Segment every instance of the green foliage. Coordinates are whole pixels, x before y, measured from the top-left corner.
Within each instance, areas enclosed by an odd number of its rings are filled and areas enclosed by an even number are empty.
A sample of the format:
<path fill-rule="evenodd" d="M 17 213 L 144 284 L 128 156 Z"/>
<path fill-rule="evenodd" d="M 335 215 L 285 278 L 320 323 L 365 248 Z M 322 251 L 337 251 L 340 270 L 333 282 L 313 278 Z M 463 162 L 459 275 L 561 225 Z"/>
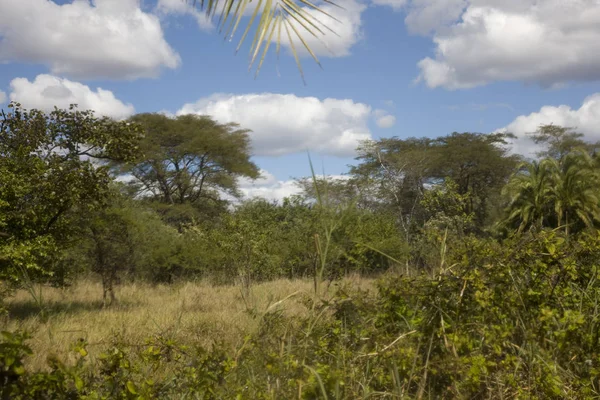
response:
<path fill-rule="evenodd" d="M 27 275 L 28 279 L 61 281 L 64 274 L 56 269 L 60 255 L 57 250 L 70 239 L 74 225 L 71 216 L 73 210 L 92 210 L 101 206 L 107 198 L 110 179 L 106 160 L 128 161 L 136 155 L 139 132 L 137 125 L 94 116 L 91 111 L 79 111 L 72 105 L 69 110 L 56 109 L 48 114 L 38 110 L 25 110 L 19 104 L 11 103 L 7 114 L 3 111 L 0 122 L 0 253 L 0 279 L 16 283 Z"/>
<path fill-rule="evenodd" d="M 503 224 L 510 228 L 516 228 L 519 233 L 530 227 L 539 228 L 543 227 L 564 228 L 567 234 L 571 232 L 578 232 L 585 228 L 591 228 L 600 218 L 600 195 L 598 188 L 600 173 L 593 159 L 584 151 L 578 150 L 565 154 L 557 160 L 551 158 L 525 165 L 512 176 L 504 191 L 509 200 Z"/>
<path fill-rule="evenodd" d="M 114 286 L 123 278 L 133 279 L 138 278 L 153 282 L 171 282 L 174 276 L 181 273 L 180 257 L 182 241 L 181 236 L 176 229 L 164 223 L 154 211 L 124 196 L 114 186 L 110 199 L 110 206 L 79 215 L 79 230 L 77 240 L 65 251 L 63 263 L 70 263 L 73 270 L 77 265 L 79 272 L 88 271 L 94 272 L 101 278 L 104 290 L 104 299 L 106 306 L 114 300 Z"/>
<path fill-rule="evenodd" d="M 183 234 L 185 244 L 182 251 L 183 264 L 197 269 L 207 276 L 229 284 L 236 278 L 246 281 L 260 281 L 284 277 L 288 278 L 314 276 L 315 270 L 320 263 L 319 247 L 317 242 L 323 234 L 322 225 L 325 210 L 310 207 L 300 198 L 286 200 L 280 205 L 262 200 L 250 200 L 239 205 L 234 212 L 223 216 L 221 222 L 217 225 L 189 227 Z M 401 259 L 407 252 L 405 245 L 392 219 L 382 215 L 350 208 L 345 214 L 331 234 L 325 265 L 324 278 L 333 278 L 350 272 L 371 273 L 385 271 L 390 265 L 389 260 L 371 247 Z"/>
<path fill-rule="evenodd" d="M 410 242 L 418 232 L 419 228 L 429 217 L 421 202 L 428 186 L 438 184 L 449 178 L 455 182 L 457 193 L 461 195 L 469 194 L 469 201 L 465 205 L 467 214 L 473 214 L 477 228 L 481 229 L 490 224 L 491 210 L 497 206 L 498 195 L 520 158 L 509 154 L 506 145 L 512 136 L 507 134 L 494 134 L 454 133 L 437 139 L 423 138 L 401 139 L 397 138 L 381 139 L 376 142 L 366 142 L 359 148 L 358 165 L 351 167 L 350 171 L 353 181 L 361 194 L 358 204 L 375 209 L 386 208 L 394 212 L 399 224 Z"/>
<path fill-rule="evenodd" d="M 409 398 L 594 398 L 600 395 L 600 289 L 598 233 L 582 236 L 577 240 L 566 240 L 561 231 L 544 231 L 513 238 L 501 244 L 491 240 L 474 240 L 468 249 L 462 248 L 452 255 L 456 265 L 431 275 L 422 274 L 411 277 L 388 275 L 381 279 L 376 293 L 338 285 L 331 297 L 305 296 L 306 315 L 288 318 L 279 307 L 259 315 L 261 327 L 234 350 L 225 349 L 217 343 L 210 350 L 179 345 L 166 337 L 156 336 L 141 347 L 116 342 L 94 365 L 80 363 L 67 367 L 55 360 L 51 372 L 33 373 L 19 369 L 8 389 L 14 398 L 41 389 L 36 385 L 52 383 L 54 398 L 67 398 L 73 392 L 93 398 L 179 398 L 186 395 L 204 398 L 391 398 L 398 396 Z M 5 335 L 0 360 L 21 362 L 28 353 L 20 335 Z M 80 341 L 74 349 L 85 359 L 87 354 L 85 343 Z M 151 373 L 168 369 L 168 374 Z"/>
<path fill-rule="evenodd" d="M 600 217 L 598 160 L 569 129 L 542 128 L 535 140 L 548 145 L 548 159 L 523 165 L 510 177 L 517 160 L 504 148 L 509 135 L 454 134 L 436 139 L 384 139 L 364 145 L 349 179 L 300 179 L 304 193 L 277 203 L 260 200 L 243 201 L 228 209 L 219 192 L 237 195 L 237 177 L 255 178 L 259 172 L 250 159 L 247 131 L 197 116 L 170 118 L 155 114 L 140 115 L 123 124 L 73 110 L 50 113 L 26 112 L 16 106 L 14 113 L 4 116 L 0 154 L 0 279 L 8 283 L 57 281 L 78 271 L 94 271 L 102 277 L 107 304 L 114 297 L 113 286 L 122 278 L 164 282 L 190 277 L 208 278 L 217 283 L 241 282 L 247 290 L 252 282 L 287 277 L 314 277 L 315 293 L 295 293 L 259 312 L 245 304 L 258 326 L 235 350 L 216 342 L 209 348 L 182 346 L 163 333 L 134 346 L 116 338 L 99 358 L 88 357 L 88 344 L 82 339 L 72 347 L 78 356 L 72 364 L 51 357 L 46 371 L 28 371 L 26 360 L 31 352 L 22 333 L 4 333 L 0 343 L 0 398 L 114 398 L 129 399 L 174 398 L 329 399 L 362 398 L 525 398 L 529 399 L 592 398 L 600 397 L 600 235 L 597 228 Z M 337 277 L 352 273 L 381 276 L 374 292 L 336 284 Z M 506 181 L 507 211 L 501 225 L 507 235 L 493 238 L 489 230 Z M 114 185 L 108 169 L 117 163 L 134 176 L 139 187 Z M 306 310 L 289 318 L 282 305 L 296 295 Z M 137 123 L 144 125 L 143 154 L 137 152 Z M 89 157 L 114 160 L 112 164 L 89 161 Z"/>
<path fill-rule="evenodd" d="M 445 267 L 448 247 L 456 250 L 467 245 L 476 229 L 474 214 L 468 212 L 472 196 L 470 192 L 461 195 L 458 191 L 458 185 L 451 179 L 446 179 L 445 182 L 432 188 L 425 193 L 420 205 L 424 208 L 429 218 L 424 224 L 412 246 L 412 264 L 433 272 Z"/>
<path fill-rule="evenodd" d="M 143 126 L 145 135 L 141 145 L 143 156 L 123 167 L 123 172 L 131 175 L 135 178 L 131 183 L 137 188 L 140 196 L 150 198 L 166 204 L 184 204 L 201 205 L 206 201 L 218 202 L 220 191 L 237 197 L 237 178 L 244 177 L 253 179 L 259 176 L 258 168 L 250 159 L 250 148 L 248 130 L 240 129 L 237 124 L 220 124 L 207 116 L 185 115 L 173 118 L 158 114 L 138 114 L 130 120 Z"/>
<path fill-rule="evenodd" d="M 426 210 L 428 215 L 430 216 L 426 224 L 442 230 L 448 229 L 456 236 L 462 236 L 466 233 L 473 231 L 474 225 L 474 216 L 472 212 L 469 212 L 472 194 L 469 192 L 460 194 L 458 185 L 451 179 L 446 179 L 444 183 L 436 186 L 425 193 L 421 202 L 421 206 Z"/>
<path fill-rule="evenodd" d="M 573 128 L 553 125 L 541 125 L 536 131 L 529 134 L 534 143 L 542 145 L 546 148 L 536 154 L 540 158 L 547 158 L 560 159 L 569 153 L 579 149 L 591 153 L 595 151 L 600 143 L 589 143 L 582 139 L 584 135 L 573 130 Z"/>
<path fill-rule="evenodd" d="M 288 203 L 279 205 L 262 200 L 251 200 L 240 204 L 230 213 L 222 215 L 217 223 L 195 225 L 186 227 L 182 234 L 183 243 L 181 256 L 182 264 L 195 271 L 220 283 L 231 283 L 239 279 L 247 283 L 285 276 L 297 276 L 306 271 L 304 263 L 309 256 L 310 231 L 310 220 L 308 210 L 301 206 Z"/>
<path fill-rule="evenodd" d="M 337 229 L 333 232 L 330 252 L 330 256 L 326 262 L 326 275 L 330 277 L 340 277 L 347 274 L 358 273 L 367 276 L 385 272 L 397 262 L 404 262 L 408 256 L 409 250 L 406 242 L 397 227 L 392 215 L 384 213 L 376 213 L 352 207 L 344 211 L 344 215 Z"/>
<path fill-rule="evenodd" d="M 0 345 L 0 387 L 5 387 L 10 385 L 19 379 L 19 377 L 25 373 L 25 369 L 23 365 L 23 357 L 33 354 L 30 348 L 24 344 L 25 340 L 30 338 L 29 336 L 23 333 L 14 333 L 3 331 L 1 334 L 3 339 Z"/>
<path fill-rule="evenodd" d="M 278 225 L 278 219 L 281 215 L 277 206 L 262 200 L 243 203 L 233 214 L 227 215 L 224 219 L 222 229 L 214 234 L 212 245 L 218 248 L 221 252 L 222 258 L 219 263 L 223 266 L 223 272 L 233 277 L 237 276 L 247 283 L 251 280 L 258 280 L 273 279 L 283 274 L 281 265 L 283 262 L 282 253 L 272 248 L 286 239 L 281 237 L 283 226 Z"/>

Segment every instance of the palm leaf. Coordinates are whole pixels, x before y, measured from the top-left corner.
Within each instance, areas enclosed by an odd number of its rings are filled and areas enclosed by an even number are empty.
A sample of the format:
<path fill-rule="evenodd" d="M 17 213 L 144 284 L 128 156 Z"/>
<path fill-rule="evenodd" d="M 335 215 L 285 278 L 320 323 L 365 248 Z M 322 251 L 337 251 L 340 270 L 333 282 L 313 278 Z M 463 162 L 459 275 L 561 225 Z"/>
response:
<path fill-rule="evenodd" d="M 262 56 L 259 62 L 256 72 L 255 77 L 257 76 L 263 63 L 266 53 L 267 53 L 271 43 L 275 29 L 278 24 L 276 22 L 271 25 L 271 30 L 267 39 L 266 38 L 266 43 L 263 50 Z M 279 17 L 276 19 L 279 20 Z M 252 59 L 251 64 L 253 61 Z"/>
<path fill-rule="evenodd" d="M 238 52 L 252 28 L 256 29 L 250 48 L 249 69 L 258 62 L 256 73 L 260 70 L 271 43 L 275 41 L 278 54 L 281 44 L 282 37 L 281 32 L 282 24 L 286 32 L 290 50 L 296 61 L 298 68 L 303 79 L 302 68 L 295 41 L 298 40 L 319 66 L 321 65 L 316 55 L 304 37 L 305 33 L 311 35 L 321 41 L 326 33 L 317 25 L 322 25 L 325 29 L 334 33 L 332 29 L 316 17 L 315 13 L 324 15 L 334 21 L 339 22 L 335 17 L 319 6 L 318 1 L 342 8 L 334 2 L 329 0 L 258 0 L 254 10 L 248 21 L 235 52 Z M 233 39 L 246 10 L 248 5 L 253 0 L 181 0 L 200 8 L 209 18 L 215 18 L 218 12 L 218 22 L 217 27 L 221 34 L 225 29 L 225 38 Z M 257 24 L 256 17 L 260 14 Z M 277 35 L 273 34 L 277 29 Z"/>
<path fill-rule="evenodd" d="M 288 28 L 291 24 L 286 20 L 288 19 L 284 19 L 284 24 L 291 48 L 295 59 L 302 79 L 305 84 L 303 69 L 302 71 L 302 68 L 301 63 L 298 55 L 291 35 Z"/>

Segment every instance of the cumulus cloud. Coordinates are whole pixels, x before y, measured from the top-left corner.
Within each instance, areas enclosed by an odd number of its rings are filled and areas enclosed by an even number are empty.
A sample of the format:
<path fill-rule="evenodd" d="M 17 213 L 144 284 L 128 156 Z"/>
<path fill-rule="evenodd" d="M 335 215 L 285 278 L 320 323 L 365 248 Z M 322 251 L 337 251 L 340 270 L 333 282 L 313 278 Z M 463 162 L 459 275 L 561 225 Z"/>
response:
<path fill-rule="evenodd" d="M 408 9 L 405 21 L 408 31 L 415 34 L 427 35 L 435 31 L 439 31 L 456 21 L 460 17 L 468 3 L 467 0 L 412 0 Z"/>
<path fill-rule="evenodd" d="M 371 134 L 367 126 L 368 121 L 372 114 L 370 106 L 347 99 L 336 99 L 328 98 L 323 100 L 313 97 L 301 97 L 291 94 L 262 93 L 237 95 L 217 94 L 183 106 L 176 114 L 192 114 L 209 115 L 222 123 L 237 122 L 243 127 L 253 130 L 250 134 L 254 154 L 262 156 L 276 156 L 309 150 L 337 156 L 352 156 L 360 142 L 371 138 Z"/>
<path fill-rule="evenodd" d="M 374 111 L 373 115 L 374 115 L 377 126 L 384 129 L 393 127 L 395 125 L 396 121 L 396 117 L 392 115 L 390 115 L 387 111 L 379 109 Z"/>
<path fill-rule="evenodd" d="M 395 10 L 401 10 L 408 2 L 408 0 L 372 0 L 372 4 L 379 6 L 387 6 L 391 7 Z"/>
<path fill-rule="evenodd" d="M 260 179 L 252 180 L 242 177 L 238 182 L 239 188 L 245 198 L 263 198 L 267 200 L 281 202 L 284 198 L 302 193 L 302 189 L 296 180 L 291 179 L 287 180 L 279 180 L 271 173 L 263 169 L 260 171 L 261 175 Z M 346 181 L 350 177 L 346 175 L 324 175 L 328 181 Z M 323 176 L 319 176 L 321 179 Z"/>
<path fill-rule="evenodd" d="M 392 100 L 384 100 L 383 103 L 388 107 L 394 109 L 396 106 L 395 102 Z"/>
<path fill-rule="evenodd" d="M 263 198 L 272 201 L 280 201 L 289 196 L 300 193 L 301 189 L 295 180 L 277 180 L 274 175 L 265 170 L 261 170 L 261 178 L 253 181 L 248 179 L 240 179 L 239 184 L 240 189 L 246 198 Z"/>
<path fill-rule="evenodd" d="M 427 57 L 419 62 L 420 74 L 419 78 L 432 88 L 439 87 L 450 89 L 470 88 L 496 81 L 519 81 L 535 83 L 545 86 L 558 86 L 574 81 L 592 81 L 600 79 L 600 3 L 596 0 L 576 0 L 572 1 L 556 0 L 445 0 L 440 2 L 431 0 L 413 0 L 413 14 L 407 15 L 407 22 L 417 32 L 434 31 L 433 40 L 436 46 L 436 57 Z M 428 6 L 419 8 L 418 2 Z"/>
<path fill-rule="evenodd" d="M 35 108 L 48 111 L 53 110 L 55 106 L 66 109 L 71 104 L 77 104 L 80 110 L 93 109 L 97 114 L 119 119 L 126 118 L 134 113 L 133 105 L 123 103 L 110 91 L 99 88 L 93 90 L 86 85 L 50 75 L 43 74 L 37 76 L 33 81 L 23 78 L 16 78 L 11 81 L 10 86 L 11 90 L 10 97 L 11 101 L 17 101 L 27 108 Z"/>
<path fill-rule="evenodd" d="M 190 15 L 195 19 L 200 29 L 206 31 L 211 30 L 214 26 L 211 20 L 195 6 L 187 1 L 179 0 L 159 0 L 156 6 L 157 13 L 161 15 Z"/>
<path fill-rule="evenodd" d="M 0 90 L 0 104 L 2 104 L 6 102 L 7 98 L 7 97 L 5 92 Z"/>
<path fill-rule="evenodd" d="M 175 68 L 180 64 L 180 57 L 166 42 L 158 17 L 142 11 L 138 0 L 95 0 L 91 3 L 87 0 L 78 0 L 60 5 L 52 1 L 42 0 L 0 0 L 0 62 L 27 62 L 43 64 L 49 66 L 53 74 L 63 74 L 77 78 L 99 78 L 128 79 L 157 76 L 162 67 Z"/>
<path fill-rule="evenodd" d="M 559 126 L 575 128 L 579 132 L 584 134 L 586 140 L 593 141 L 600 141 L 600 93 L 595 93 L 585 99 L 577 110 L 567 105 L 551 106 L 550 105 L 542 107 L 539 111 L 526 115 L 519 116 L 512 122 L 500 131 L 507 131 L 515 134 L 517 137 L 513 144 L 513 150 L 518 153 L 528 156 L 533 156 L 535 152 L 539 150 L 533 142 L 527 137 L 526 133 L 531 132 L 535 132 L 539 126 L 544 125 L 551 124 Z"/>
<path fill-rule="evenodd" d="M 386 6 L 390 7 L 395 11 L 401 11 L 405 13 L 405 23 L 409 32 L 417 34 L 427 35 L 457 21 L 468 4 L 468 0 L 372 0 L 372 4 L 378 6 Z"/>
<path fill-rule="evenodd" d="M 390 128 L 394 126 L 396 122 L 396 117 L 391 115 L 386 115 L 381 117 L 376 120 L 377 125 L 381 128 Z"/>
<path fill-rule="evenodd" d="M 335 19 L 307 7 L 302 7 L 305 11 L 313 16 L 316 22 L 312 21 L 323 31 L 324 35 L 317 32 L 317 37 L 302 31 L 306 30 L 297 21 L 290 17 L 290 21 L 303 36 L 303 38 L 314 53 L 318 56 L 337 57 L 341 57 L 350 55 L 350 49 L 354 45 L 362 38 L 362 23 L 361 14 L 367 8 L 364 4 L 355 0 L 343 1 L 343 9 L 329 4 L 325 4 L 318 6 L 324 11 L 334 17 Z M 295 35 L 294 30 L 290 30 L 294 43 L 294 45 L 299 54 L 303 56 L 309 56 L 302 43 Z M 284 27 L 282 29 L 282 46 L 290 47 Z M 329 27 L 333 32 L 323 27 L 325 26 Z"/>

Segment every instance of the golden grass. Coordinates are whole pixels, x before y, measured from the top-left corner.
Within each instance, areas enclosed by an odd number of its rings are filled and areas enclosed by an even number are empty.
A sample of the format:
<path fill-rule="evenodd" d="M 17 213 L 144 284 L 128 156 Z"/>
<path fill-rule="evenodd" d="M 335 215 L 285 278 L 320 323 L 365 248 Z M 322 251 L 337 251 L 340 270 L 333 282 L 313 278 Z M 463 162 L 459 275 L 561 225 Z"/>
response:
<path fill-rule="evenodd" d="M 252 309 L 260 313 L 276 302 L 297 293 L 280 304 L 286 313 L 297 315 L 306 311 L 301 302 L 302 293 L 313 294 L 313 282 L 309 280 L 279 280 L 253 285 L 248 295 L 242 296 L 241 286 L 214 286 L 205 282 L 152 286 L 144 284 L 128 284 L 117 287 L 116 292 L 118 303 L 108 308 L 102 308 L 102 289 L 100 284 L 85 279 L 66 289 L 43 288 L 43 300 L 46 311 L 44 319 L 28 293 L 21 291 L 7 300 L 9 315 L 0 322 L 7 330 L 22 329 L 32 332 L 33 337 L 29 344 L 35 354 L 26 360 L 30 368 L 37 369 L 45 368 L 47 356 L 54 355 L 67 362 L 74 361 L 75 354 L 70 347 L 81 337 L 89 342 L 89 356 L 92 361 L 116 339 L 127 345 L 140 345 L 148 338 L 158 334 L 174 339 L 181 344 L 197 344 L 208 347 L 218 340 L 233 348 L 241 345 L 244 336 L 258 327 L 258 320 L 247 310 Z M 356 287 L 371 288 L 371 281 L 357 277 L 345 278 Z M 323 290 L 331 292 L 332 288 L 324 285 Z"/>

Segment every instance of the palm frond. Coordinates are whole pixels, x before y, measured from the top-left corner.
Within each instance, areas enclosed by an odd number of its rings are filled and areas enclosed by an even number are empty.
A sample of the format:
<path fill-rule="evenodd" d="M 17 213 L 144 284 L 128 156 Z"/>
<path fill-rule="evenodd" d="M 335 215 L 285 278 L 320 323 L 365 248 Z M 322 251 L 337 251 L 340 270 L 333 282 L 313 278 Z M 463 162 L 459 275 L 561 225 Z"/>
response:
<path fill-rule="evenodd" d="M 316 37 L 321 43 L 326 31 L 336 33 L 319 19 L 314 14 L 327 16 L 332 21 L 340 22 L 318 4 L 323 3 L 341 8 L 338 4 L 329 0 L 255 0 L 255 7 L 251 15 L 245 14 L 253 0 L 180 0 L 188 3 L 204 12 L 209 18 L 218 19 L 217 28 L 220 33 L 224 33 L 225 39 L 232 40 L 244 16 L 250 16 L 236 49 L 236 53 L 245 41 L 251 29 L 255 29 L 254 36 L 250 49 L 249 69 L 257 64 L 256 76 L 263 64 L 264 59 L 272 42 L 276 43 L 277 53 L 279 53 L 282 38 L 281 31 L 282 25 L 285 30 L 290 50 L 296 61 L 298 68 L 303 79 L 302 67 L 296 44 L 300 43 L 320 67 L 321 65 L 316 55 L 304 37 L 306 34 Z M 321 25 L 325 29 L 322 29 L 317 25 Z M 277 35 L 273 34 L 277 29 Z"/>

